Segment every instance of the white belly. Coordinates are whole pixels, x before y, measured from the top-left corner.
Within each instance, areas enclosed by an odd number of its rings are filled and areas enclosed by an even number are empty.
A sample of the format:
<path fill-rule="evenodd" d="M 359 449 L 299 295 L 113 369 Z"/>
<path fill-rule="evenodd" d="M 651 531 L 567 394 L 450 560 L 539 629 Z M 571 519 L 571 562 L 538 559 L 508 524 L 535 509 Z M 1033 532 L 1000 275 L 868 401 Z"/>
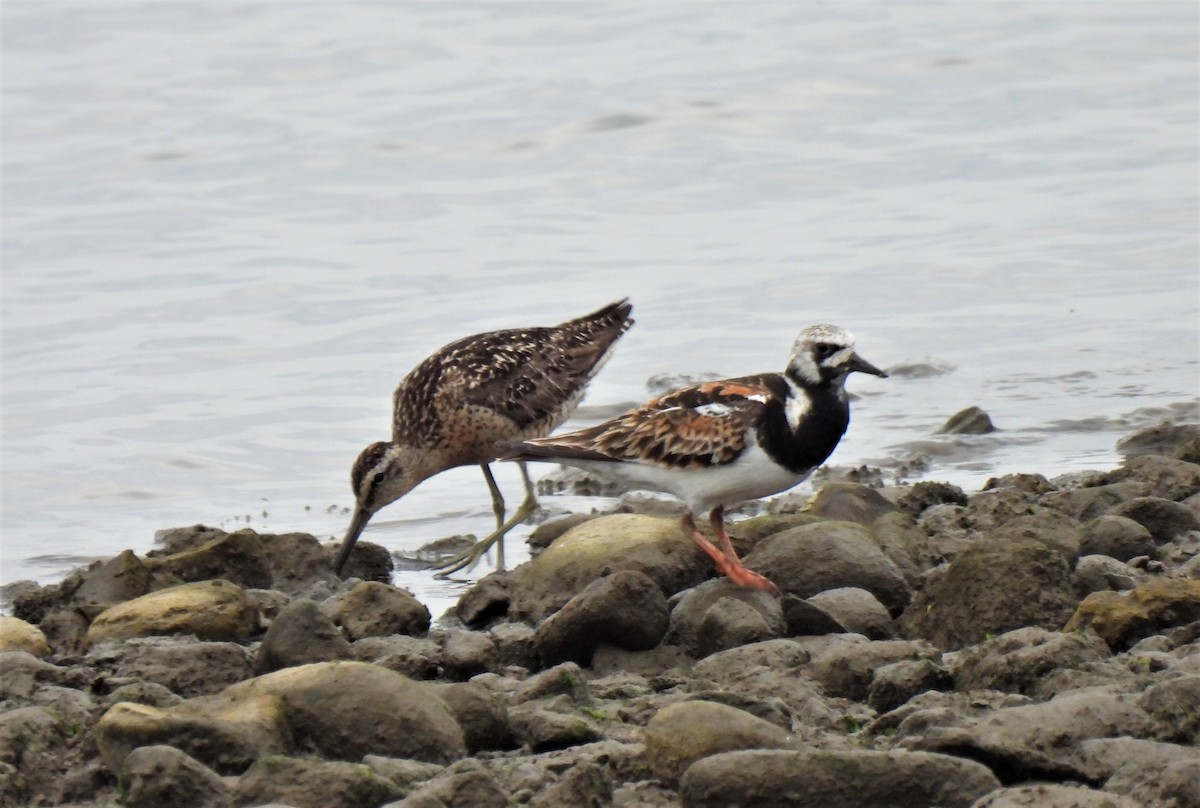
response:
<path fill-rule="evenodd" d="M 732 464 L 683 470 L 670 470 L 651 465 L 584 460 L 556 461 L 584 469 L 602 478 L 625 483 L 635 487 L 665 492 L 681 499 L 693 513 L 703 514 L 718 506 L 728 506 L 778 493 L 794 487 L 808 477 L 812 470 L 797 474 L 778 465 L 753 441 Z"/>

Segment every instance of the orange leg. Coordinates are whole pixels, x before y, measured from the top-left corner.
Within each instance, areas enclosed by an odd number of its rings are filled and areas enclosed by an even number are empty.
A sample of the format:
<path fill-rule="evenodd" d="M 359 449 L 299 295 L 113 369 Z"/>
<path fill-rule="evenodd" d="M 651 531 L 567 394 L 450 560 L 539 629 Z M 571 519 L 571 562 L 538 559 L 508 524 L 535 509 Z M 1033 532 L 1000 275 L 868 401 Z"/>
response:
<path fill-rule="evenodd" d="M 719 507 L 710 512 L 710 521 L 719 543 L 720 549 L 707 539 L 698 529 L 690 512 L 685 514 L 682 520 L 683 528 L 696 544 L 710 556 L 719 572 L 738 586 L 778 594 L 778 589 L 773 583 L 763 576 L 746 568 L 737 556 L 723 524 L 723 509 Z"/>

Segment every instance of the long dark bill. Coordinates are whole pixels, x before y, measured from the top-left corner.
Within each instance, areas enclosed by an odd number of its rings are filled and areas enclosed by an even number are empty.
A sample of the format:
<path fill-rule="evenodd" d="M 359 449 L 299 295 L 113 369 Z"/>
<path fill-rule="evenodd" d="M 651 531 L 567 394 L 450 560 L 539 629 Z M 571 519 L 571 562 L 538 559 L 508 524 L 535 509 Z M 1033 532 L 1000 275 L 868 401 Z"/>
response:
<path fill-rule="evenodd" d="M 351 553 L 359 536 L 372 516 L 372 512 L 356 507 L 342 544 L 332 567 L 333 571 L 340 576 L 343 568 Z"/>
<path fill-rule="evenodd" d="M 848 365 L 850 370 L 862 372 L 878 376 L 886 379 L 889 375 L 865 360 L 856 353 L 851 355 Z"/>

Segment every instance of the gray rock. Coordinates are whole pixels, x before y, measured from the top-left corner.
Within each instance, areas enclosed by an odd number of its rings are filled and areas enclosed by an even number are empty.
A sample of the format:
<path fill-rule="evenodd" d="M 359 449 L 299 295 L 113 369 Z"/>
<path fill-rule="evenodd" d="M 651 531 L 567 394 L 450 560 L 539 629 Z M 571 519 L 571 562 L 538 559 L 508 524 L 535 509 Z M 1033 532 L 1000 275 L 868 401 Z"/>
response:
<path fill-rule="evenodd" d="M 427 638 L 421 638 L 400 634 L 381 637 L 366 637 L 352 644 L 351 648 L 354 657 L 360 661 L 373 663 L 415 679 L 431 679 L 436 677 L 441 669 L 442 655 L 442 648 L 440 644 Z"/>
<path fill-rule="evenodd" d="M 572 766 L 565 771 L 560 779 L 535 795 L 529 804 L 531 808 L 560 808 L 565 805 L 574 808 L 607 808 L 612 804 L 613 782 L 606 769 L 592 762 L 585 761 Z"/>
<path fill-rule="evenodd" d="M 1101 591 L 1126 591 L 1134 588 L 1144 575 L 1129 565 L 1114 558 L 1103 555 L 1084 555 L 1079 558 L 1075 566 L 1074 575 L 1075 593 L 1081 599 L 1094 592 Z"/>
<path fill-rule="evenodd" d="M 359 539 L 342 569 L 342 577 L 347 580 L 357 579 L 385 583 L 389 583 L 394 569 L 394 561 L 389 550 L 385 547 L 376 543 Z M 329 570 L 340 547 L 339 543 L 328 543 L 322 546 L 325 553 L 325 567 Z"/>
<path fill-rule="evenodd" d="M 970 406 L 952 415 L 938 431 L 938 434 L 970 434 L 974 435 L 991 433 L 996 429 L 987 413 L 977 406 Z"/>
<path fill-rule="evenodd" d="M 1081 751 L 1082 742 L 1092 739 L 1123 736 L 1148 737 L 1155 731 L 1153 721 L 1138 704 L 1135 696 L 1101 691 L 1083 691 L 1064 695 L 1046 702 L 1001 709 L 960 727 L 932 728 L 914 739 L 918 747 L 929 751 L 952 750 L 957 754 L 988 762 L 993 769 L 1005 772 L 1007 780 L 1084 778 L 1089 769 Z"/>
<path fill-rule="evenodd" d="M 561 695 L 565 695 L 574 704 L 584 705 L 592 703 L 586 676 L 578 664 L 571 662 L 564 662 L 531 677 L 520 684 L 511 696 L 514 704 Z"/>
<path fill-rule="evenodd" d="M 946 548 L 938 545 L 944 539 L 936 532 L 928 533 L 905 512 L 892 512 L 875 519 L 869 526 L 870 535 L 873 541 L 897 567 L 911 588 L 919 588 L 923 585 L 925 573 L 942 561 L 946 554 Z M 951 540 L 952 545 L 958 542 Z"/>
<path fill-rule="evenodd" d="M 180 750 L 163 744 L 137 748 L 127 756 L 120 774 L 124 804 L 130 808 L 174 808 L 180 805 L 194 806 L 198 808 L 231 808 L 233 801 L 232 789 L 220 776 Z"/>
<path fill-rule="evenodd" d="M 231 533 L 220 534 L 200 545 L 165 556 L 146 558 L 146 564 L 156 575 L 186 583 L 221 579 L 235 584 L 242 588 L 266 589 L 274 587 L 269 562 L 258 534 L 248 528 Z"/>
<path fill-rule="evenodd" d="M 466 755 L 462 729 L 431 687 L 377 666 L 356 662 L 328 662 L 287 668 L 236 684 L 215 695 L 191 699 L 164 710 L 125 703 L 115 704 L 98 722 L 95 734 L 102 756 L 111 769 L 118 770 L 129 752 L 140 746 L 165 743 L 185 751 L 219 773 L 239 773 L 259 758 L 299 750 L 333 758 L 360 760 L 366 753 L 447 762 Z"/>
<path fill-rule="evenodd" d="M 1116 448 L 1129 460 L 1143 455 L 1152 454 L 1189 459 L 1194 463 L 1200 462 L 1200 424 L 1177 424 L 1167 421 L 1159 424 L 1139 430 L 1125 437 L 1118 442 Z"/>
<path fill-rule="evenodd" d="M 666 599 L 657 584 L 645 574 L 632 570 L 622 570 L 591 583 L 560 610 L 538 625 L 535 633 L 534 644 L 542 663 L 550 665 L 569 660 L 587 664 L 598 645 L 602 643 L 630 650 L 647 650 L 656 646 L 666 633 L 669 615 Z"/>
<path fill-rule="evenodd" d="M 515 744 L 504 700 L 480 685 L 471 682 L 436 685 L 436 693 L 448 707 L 462 729 L 468 753 L 474 754 L 484 750 L 511 749 Z"/>
<path fill-rule="evenodd" d="M 302 758 L 274 756 L 261 759 L 238 779 L 235 790 L 236 804 L 251 806 L 269 802 L 280 802 L 300 808 L 357 808 L 382 804 L 401 795 L 401 790 L 394 782 L 377 774 L 368 766 L 358 763 Z"/>
<path fill-rule="evenodd" d="M 1121 504 L 1112 510 L 1112 515 L 1127 517 L 1143 526 L 1152 536 L 1156 543 L 1163 544 L 1171 541 L 1181 534 L 1195 530 L 1200 530 L 1200 519 L 1186 506 L 1180 503 L 1158 497 L 1138 497 Z"/>
<path fill-rule="evenodd" d="M 633 652 L 603 644 L 598 647 L 593 656 L 590 668 L 596 676 L 604 676 L 619 672 L 640 675 L 648 677 L 661 675 L 672 669 L 686 669 L 691 667 L 692 659 L 685 651 L 677 646 L 662 644 L 654 649 L 642 652 Z"/>
<path fill-rule="evenodd" d="M 932 690 L 943 690 L 952 686 L 951 676 L 943 667 L 930 659 L 903 660 L 884 665 L 874 671 L 868 691 L 867 704 L 879 714 L 895 709 L 919 694 Z"/>
<path fill-rule="evenodd" d="M 352 641 L 371 636 L 384 636 L 394 634 L 404 634 L 423 637 L 428 631 L 431 621 L 430 611 L 406 590 L 375 581 L 361 581 L 344 594 L 336 597 L 335 603 L 330 605 L 334 621 L 340 625 Z"/>
<path fill-rule="evenodd" d="M 251 654 L 243 645 L 231 642 L 205 642 L 189 636 L 137 638 L 102 643 L 92 648 L 85 659 L 87 663 L 114 676 L 162 684 L 185 698 L 213 694 L 254 674 Z"/>
<path fill-rule="evenodd" d="M 498 656 L 498 661 L 501 666 L 517 666 L 530 670 L 537 669 L 539 662 L 534 641 L 535 629 L 527 624 L 512 622 L 500 622 L 491 626 L 488 630 L 494 640 Z"/>
<path fill-rule="evenodd" d="M 832 615 L 807 601 L 790 594 L 785 594 L 781 600 L 786 626 L 786 635 L 795 637 L 836 633 L 845 633 L 846 629 Z"/>
<path fill-rule="evenodd" d="M 903 511 L 915 518 L 931 506 L 942 504 L 951 504 L 964 506 L 968 504 L 968 497 L 960 487 L 943 482 L 923 481 L 915 484 L 897 500 L 896 505 Z"/>
<path fill-rule="evenodd" d="M 1140 484 L 1130 481 L 1053 492 L 1043 496 L 1037 501 L 1040 505 L 1060 511 L 1083 521 L 1103 516 L 1122 503 L 1140 495 L 1141 489 Z"/>
<path fill-rule="evenodd" d="M 787 627 L 778 600 L 767 593 L 742 588 L 723 578 L 707 581 L 682 593 L 677 599 L 671 610 L 665 642 L 676 645 L 697 656 L 705 656 L 716 651 L 781 635 Z M 732 600 L 745 607 L 740 612 L 732 609 Z M 726 601 L 726 608 L 713 612 L 721 601 Z"/>
<path fill-rule="evenodd" d="M 736 675 L 755 668 L 763 668 L 794 672 L 807 665 L 812 657 L 811 652 L 793 639 L 775 639 L 742 646 L 713 654 L 697 663 L 695 667 L 696 675 L 724 682 L 732 680 Z"/>
<path fill-rule="evenodd" d="M 830 482 L 821 487 L 809 504 L 808 511 L 825 519 L 869 524 L 884 514 L 899 511 L 898 507 L 870 487 L 856 483 L 842 482 Z"/>
<path fill-rule="evenodd" d="M 494 670 L 498 665 L 498 654 L 495 642 L 491 635 L 485 632 L 460 629 L 452 629 L 446 632 L 442 642 L 442 661 L 443 673 L 450 679 L 466 679 L 479 673 Z"/>
<path fill-rule="evenodd" d="M 1121 468 L 1106 475 L 1106 480 L 1113 482 L 1129 480 L 1139 483 L 1145 494 L 1175 501 L 1181 501 L 1200 492 L 1200 450 L 1191 461 L 1157 454 L 1145 455 L 1131 459 Z"/>
<path fill-rule="evenodd" d="M 867 700 L 875 671 L 883 666 L 900 661 L 923 660 L 938 661 L 941 654 L 937 649 L 925 642 L 901 640 L 867 642 L 847 639 L 814 656 L 807 668 L 808 672 L 823 688 L 828 695 L 860 701 Z"/>
<path fill-rule="evenodd" d="M 1080 786 L 1038 783 L 1030 785 L 1000 789 L 984 796 L 974 803 L 970 808 L 1144 808 L 1141 804 L 1130 799 Z"/>
<path fill-rule="evenodd" d="M 1103 555 L 1122 561 L 1144 555 L 1154 556 L 1156 546 L 1153 538 L 1148 530 L 1137 522 L 1124 516 L 1106 515 L 1085 524 L 1080 550 L 1083 555 L 1094 554 Z"/>
<path fill-rule="evenodd" d="M 401 801 L 389 803 L 381 808 L 447 808 L 452 805 L 474 808 L 506 808 L 508 804 L 508 795 L 492 775 L 477 766 L 463 770 L 454 768 L 428 782 Z"/>
<path fill-rule="evenodd" d="M 661 592 L 668 595 L 699 583 L 712 575 L 711 560 L 683 533 L 678 520 L 630 514 L 615 514 L 594 519 L 570 529 L 541 554 L 520 569 L 520 582 L 513 594 L 509 611 L 510 617 L 537 623 L 556 612 L 592 582 L 621 570 L 631 570 L 643 573 L 656 583 Z"/>
<path fill-rule="evenodd" d="M 735 750 L 788 748 L 795 746 L 795 741 L 789 733 L 777 726 L 742 710 L 722 704 L 698 700 L 678 702 L 659 710 L 646 726 L 644 736 L 646 755 L 654 773 L 664 783 L 674 785 L 688 768 L 696 761 L 714 754 Z"/>
<path fill-rule="evenodd" d="M 822 522 L 793 528 L 774 535 L 761 542 L 746 558 L 747 565 L 768 577 L 784 592 L 806 598 L 829 589 L 848 586 L 866 589 L 876 596 L 891 612 L 900 612 L 909 601 L 909 589 L 901 573 L 872 540 L 870 534 L 859 525 L 845 522 Z"/>
<path fill-rule="evenodd" d="M 454 612 L 466 627 L 477 629 L 483 628 L 493 621 L 505 617 L 508 612 L 513 590 L 515 577 L 514 573 L 501 571 L 490 574 L 477 581 L 459 599 L 454 608 Z"/>
<path fill-rule="evenodd" d="M 818 593 L 807 600 L 809 603 L 821 609 L 830 615 L 849 631 L 861 634 L 871 639 L 888 639 L 892 634 L 892 620 L 887 610 L 874 595 L 864 589 L 853 587 L 842 587 Z"/>
<path fill-rule="evenodd" d="M 977 798 L 1000 787 L 999 781 L 985 766 L 970 760 L 944 755 L 913 752 L 839 751 L 766 751 L 733 751 L 705 758 L 692 765 L 682 777 L 680 792 L 684 808 L 726 808 L 734 805 L 761 808 L 786 805 L 792 808 L 924 808 L 934 805 L 944 808 L 968 808 Z"/>
<path fill-rule="evenodd" d="M 961 691 L 992 690 L 1036 696 L 1040 686 L 1051 672 L 1064 668 L 1077 667 L 1108 658 L 1111 654 L 1106 644 L 1092 633 L 1064 633 L 1036 627 L 1024 627 L 959 651 L 952 671 L 956 687 Z"/>
<path fill-rule="evenodd" d="M 254 668 L 256 675 L 296 665 L 352 658 L 353 654 L 350 644 L 342 635 L 334 623 L 320 608 L 316 602 L 306 599 L 297 599 L 282 610 L 267 631 L 256 654 Z"/>
<path fill-rule="evenodd" d="M 537 701 L 512 706 L 509 712 L 510 723 L 517 738 L 534 753 L 565 748 L 601 740 L 604 735 L 591 718 L 582 713 L 566 714 L 538 706 Z"/>
<path fill-rule="evenodd" d="M 13 769 L 9 777 L 0 777 L 0 782 L 8 780 L 8 789 L 4 795 L 11 805 L 33 804 L 36 797 L 49 804 L 59 804 L 57 797 L 61 790 L 60 779 L 63 773 L 63 759 L 68 748 L 70 735 L 66 724 L 44 707 L 32 706 L 0 712 L 0 762 Z"/>
<path fill-rule="evenodd" d="M 1161 728 L 1157 734 L 1160 739 L 1195 745 L 1200 739 L 1200 675 L 1184 674 L 1165 679 L 1147 689 L 1139 698 L 1139 705 L 1159 723 Z"/>
<path fill-rule="evenodd" d="M 415 787 L 432 779 L 445 771 L 447 766 L 404 758 L 393 758 L 375 755 L 365 755 L 362 762 L 380 776 L 392 781 L 406 793 L 412 791 Z"/>
<path fill-rule="evenodd" d="M 954 649 L 979 642 L 987 636 L 1030 625 L 1056 629 L 1064 624 L 1075 608 L 1076 601 L 1069 568 L 1062 554 L 1034 538 L 986 537 L 967 546 L 936 580 L 932 581 L 905 613 L 901 621 L 902 633 L 908 636 L 926 638 L 941 648 Z"/>
<path fill-rule="evenodd" d="M 1194 747 L 1156 741 L 1124 737 L 1089 740 L 1082 743 L 1080 749 L 1086 771 L 1093 782 L 1103 782 L 1106 791 L 1134 799 L 1141 805 L 1169 805 L 1187 806 L 1200 805 L 1196 798 L 1200 783 L 1200 755 Z"/>

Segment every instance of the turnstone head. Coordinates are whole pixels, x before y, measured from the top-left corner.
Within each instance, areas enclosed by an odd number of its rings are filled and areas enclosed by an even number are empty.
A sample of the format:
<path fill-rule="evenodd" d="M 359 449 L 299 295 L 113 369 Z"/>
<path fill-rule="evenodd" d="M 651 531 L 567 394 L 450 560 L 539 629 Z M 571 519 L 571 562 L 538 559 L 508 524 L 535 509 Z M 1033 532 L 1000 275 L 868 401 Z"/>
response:
<path fill-rule="evenodd" d="M 403 379 L 394 394 L 392 441 L 374 443 L 362 450 L 351 470 L 351 483 L 356 499 L 356 508 L 333 567 L 339 574 L 363 529 L 377 511 L 405 495 L 423 481 L 451 467 L 480 464 L 491 493 L 498 529 L 446 565 L 448 573 L 474 564 L 486 549 L 500 540 L 497 565 L 503 567 L 503 535 L 534 512 L 536 502 L 526 469 L 520 466 L 527 496 L 512 518 L 505 520 L 505 505 L 488 464 L 497 457 L 497 441 L 543 437 L 568 418 L 583 397 L 586 386 L 609 357 L 618 338 L 632 325 L 630 302 L 621 300 L 590 314 L 555 326 L 487 332 L 452 342 L 421 362 Z"/>
<path fill-rule="evenodd" d="M 849 407 L 843 384 L 854 370 L 884 377 L 884 372 L 855 354 L 853 337 L 841 327 L 815 324 L 800 333 L 784 374 L 768 373 L 694 385 L 661 396 L 604 423 L 567 434 L 503 444 L 501 459 L 546 460 L 584 468 L 600 476 L 675 495 L 688 507 L 683 519 L 684 531 L 715 561 L 718 570 L 740 585 L 774 592 L 771 582 L 741 565 L 724 528 L 724 507 L 787 490 L 807 478 L 832 452 L 849 424 Z M 696 528 L 694 515 L 707 512 L 720 547 L 715 547 Z"/>

